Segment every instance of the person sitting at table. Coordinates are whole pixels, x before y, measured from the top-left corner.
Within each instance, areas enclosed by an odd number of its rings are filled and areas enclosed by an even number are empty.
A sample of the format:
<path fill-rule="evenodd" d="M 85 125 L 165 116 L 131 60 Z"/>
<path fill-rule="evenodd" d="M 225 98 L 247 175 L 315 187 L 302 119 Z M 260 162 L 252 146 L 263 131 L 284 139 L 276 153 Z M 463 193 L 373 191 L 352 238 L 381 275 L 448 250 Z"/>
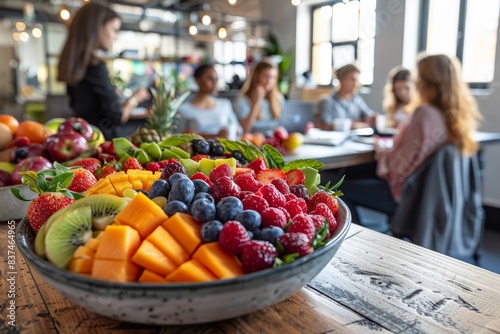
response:
<path fill-rule="evenodd" d="M 249 76 L 246 80 L 235 103 L 235 111 L 244 132 L 259 132 L 270 133 L 279 125 L 279 121 L 282 114 L 284 99 L 283 95 L 279 92 L 277 80 L 278 76 L 278 69 L 276 65 L 268 61 L 261 61 L 254 66 Z"/>
<path fill-rule="evenodd" d="M 221 98 L 216 98 L 217 90 L 218 75 L 213 65 L 207 64 L 202 64 L 194 71 L 194 78 L 199 88 L 192 100 L 181 105 L 179 109 L 179 117 L 176 131 L 180 133 L 188 131 L 197 133 L 206 138 L 223 138 L 234 137 L 233 140 L 243 133 L 242 129 L 233 110 L 230 100 Z"/>
<path fill-rule="evenodd" d="M 358 81 L 360 71 L 354 64 L 348 64 L 338 69 L 335 74 L 339 82 L 339 84 L 333 96 L 329 96 L 320 101 L 314 111 L 316 127 L 325 130 L 333 130 L 333 120 L 339 118 L 347 118 L 352 120 L 352 128 L 368 127 L 375 124 L 375 113 L 357 93 L 359 84 Z"/>
<path fill-rule="evenodd" d="M 118 14 L 109 7 L 95 2 L 91 2 L 82 6 L 77 12 L 70 25 L 68 35 L 59 59 L 58 70 L 58 80 L 67 83 L 67 92 L 70 98 L 70 105 L 76 115 L 83 118 L 101 129 L 107 140 L 110 140 L 118 135 L 117 129 L 129 119 L 131 110 L 150 98 L 149 92 L 144 88 L 140 88 L 129 97 L 126 101 L 122 103 L 116 89 L 112 84 L 104 61 L 96 54 L 97 50 L 111 51 L 121 25 L 121 20 Z"/>
<path fill-rule="evenodd" d="M 376 173 L 379 178 L 349 180 L 349 175 L 346 176 L 346 181 L 341 187 L 347 201 L 354 210 L 357 205 L 385 212 L 390 216 L 396 211 L 406 180 L 435 153 L 447 144 L 454 144 L 464 156 L 471 156 L 477 151 L 478 145 L 473 136 L 477 129 L 480 116 L 477 105 L 461 78 L 460 67 L 457 60 L 445 55 L 430 55 L 422 57 L 417 63 L 416 98 L 414 111 L 400 124 L 398 134 L 394 137 L 392 147 L 387 147 L 385 139 L 375 139 L 375 157 L 377 161 Z"/>
<path fill-rule="evenodd" d="M 399 124 L 408 114 L 408 107 L 414 92 L 415 88 L 414 82 L 410 71 L 404 68 L 398 66 L 390 70 L 384 90 L 383 108 L 386 114 L 386 123 L 383 127 L 392 128 L 397 128 Z"/>

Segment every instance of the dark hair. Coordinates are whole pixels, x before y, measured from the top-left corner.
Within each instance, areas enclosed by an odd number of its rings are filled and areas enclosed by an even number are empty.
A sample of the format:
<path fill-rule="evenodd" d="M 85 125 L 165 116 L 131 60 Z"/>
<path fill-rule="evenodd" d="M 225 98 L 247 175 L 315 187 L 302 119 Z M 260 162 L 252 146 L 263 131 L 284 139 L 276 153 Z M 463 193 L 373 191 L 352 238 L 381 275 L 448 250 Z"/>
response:
<path fill-rule="evenodd" d="M 352 64 L 348 64 L 346 65 L 341 67 L 335 71 L 335 74 L 338 80 L 341 80 L 349 74 L 354 72 L 356 73 L 360 73 L 360 71 L 358 67 Z"/>
<path fill-rule="evenodd" d="M 71 84 L 76 84 L 82 80 L 85 75 L 88 65 L 98 60 L 94 52 L 99 46 L 99 42 L 100 28 L 110 21 L 120 17 L 114 10 L 104 5 L 95 2 L 91 2 L 81 7 L 76 14 L 69 27 L 68 36 L 63 49 L 61 53 L 58 68 L 58 80 Z"/>
<path fill-rule="evenodd" d="M 199 66 L 198 66 L 195 71 L 194 74 L 194 78 L 196 79 L 201 77 L 208 71 L 206 70 L 214 69 L 214 66 L 211 64 L 203 64 Z"/>
<path fill-rule="evenodd" d="M 394 86 L 394 83 L 401 80 L 406 81 L 410 81 L 412 80 L 412 76 L 410 71 L 407 69 L 401 68 L 403 69 L 398 70 L 395 74 L 392 75 L 392 83 Z"/>

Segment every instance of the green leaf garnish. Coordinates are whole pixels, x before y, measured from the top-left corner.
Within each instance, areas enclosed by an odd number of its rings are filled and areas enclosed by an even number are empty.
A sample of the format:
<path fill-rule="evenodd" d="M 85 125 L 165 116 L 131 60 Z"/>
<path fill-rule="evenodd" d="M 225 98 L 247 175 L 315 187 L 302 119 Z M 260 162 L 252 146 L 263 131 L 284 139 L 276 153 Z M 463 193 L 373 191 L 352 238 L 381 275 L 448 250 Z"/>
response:
<path fill-rule="evenodd" d="M 20 200 L 27 201 L 31 201 L 31 200 L 25 197 L 18 188 L 14 187 L 12 187 L 11 190 L 14 196 Z"/>
<path fill-rule="evenodd" d="M 330 181 L 325 184 L 325 186 L 318 186 L 319 189 L 323 190 L 328 193 L 338 197 L 344 195 L 342 191 L 341 190 L 337 190 L 341 185 L 343 182 L 345 178 L 345 175 L 341 176 L 343 177 L 335 184 L 336 185 L 330 186 Z"/>
<path fill-rule="evenodd" d="M 219 138 L 219 142 L 224 146 L 225 151 L 231 152 L 235 150 L 238 150 L 242 152 L 243 157 L 249 161 L 252 161 L 259 157 L 263 157 L 265 159 L 264 155 L 258 148 L 253 145 L 239 141 L 234 141 L 222 138 Z"/>
<path fill-rule="evenodd" d="M 281 260 L 285 263 L 290 263 L 292 262 L 300 256 L 299 253 L 290 253 L 292 254 L 288 254 L 281 257 Z"/>
<path fill-rule="evenodd" d="M 273 264 L 273 268 L 279 268 L 285 263 L 278 257 L 277 257 L 274 262 Z"/>
<path fill-rule="evenodd" d="M 329 228 L 329 223 L 328 219 L 325 218 L 323 226 L 321 226 L 315 234 L 312 240 L 312 246 L 315 250 L 316 249 L 324 245 L 325 243 L 324 241 L 328 234 Z"/>
<path fill-rule="evenodd" d="M 282 168 L 283 172 L 287 172 L 293 169 L 299 169 L 308 166 L 318 170 L 322 169 L 324 166 L 324 164 L 317 160 L 313 159 L 298 159 L 293 161 L 292 161 L 285 164 Z"/>
<path fill-rule="evenodd" d="M 285 165 L 284 163 L 282 154 L 274 147 L 269 144 L 264 144 L 262 151 L 263 152 L 268 164 L 269 168 L 280 168 L 280 169 Z"/>
<path fill-rule="evenodd" d="M 157 144 L 163 148 L 169 146 L 178 146 L 182 144 L 190 143 L 193 139 L 202 139 L 201 135 L 195 134 L 191 134 L 185 133 L 187 134 L 177 134 L 166 138 Z"/>

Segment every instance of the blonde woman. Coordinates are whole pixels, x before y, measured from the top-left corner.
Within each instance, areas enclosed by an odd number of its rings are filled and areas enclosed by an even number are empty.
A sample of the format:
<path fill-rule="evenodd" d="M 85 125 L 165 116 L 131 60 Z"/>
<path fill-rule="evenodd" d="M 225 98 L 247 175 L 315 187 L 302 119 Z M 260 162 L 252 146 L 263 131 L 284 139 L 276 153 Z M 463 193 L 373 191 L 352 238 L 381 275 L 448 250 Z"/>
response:
<path fill-rule="evenodd" d="M 401 125 L 398 133 L 394 139 L 394 143 L 392 149 L 384 149 L 378 141 L 375 146 L 377 161 L 377 175 L 389 182 L 392 195 L 397 201 L 400 197 L 402 188 L 407 178 L 433 154 L 444 145 L 450 143 L 455 144 L 464 155 L 471 155 L 475 153 L 478 147 L 477 142 L 473 139 L 473 135 L 477 129 L 480 116 L 476 103 L 461 78 L 460 64 L 456 60 L 444 55 L 431 55 L 422 57 L 417 63 L 418 77 L 416 83 L 417 96 L 416 107 L 412 113 Z"/>
<path fill-rule="evenodd" d="M 260 132 L 269 133 L 273 131 L 275 127 L 279 125 L 279 120 L 281 116 L 284 103 L 284 98 L 278 89 L 278 69 L 276 65 L 267 61 L 261 61 L 255 65 L 241 90 L 240 94 L 235 103 L 235 111 L 242 127 L 245 132 Z"/>
<path fill-rule="evenodd" d="M 405 119 L 409 111 L 409 105 L 415 90 L 415 85 L 410 71 L 398 66 L 390 71 L 388 77 L 386 85 L 384 89 L 384 95 L 383 108 L 386 114 L 386 122 L 385 127 L 392 128 L 397 128 L 399 124 Z"/>

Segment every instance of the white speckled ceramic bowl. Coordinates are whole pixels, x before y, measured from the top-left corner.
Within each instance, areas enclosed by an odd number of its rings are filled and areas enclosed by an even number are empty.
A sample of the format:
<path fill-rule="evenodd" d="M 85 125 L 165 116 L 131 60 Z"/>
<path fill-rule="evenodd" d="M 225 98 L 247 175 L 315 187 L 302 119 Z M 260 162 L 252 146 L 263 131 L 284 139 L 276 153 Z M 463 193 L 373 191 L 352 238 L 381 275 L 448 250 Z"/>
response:
<path fill-rule="evenodd" d="M 43 278 L 48 284 L 77 304 L 95 312 L 120 320 L 148 324 L 191 324 L 211 322 L 232 318 L 259 310 L 283 300 L 303 287 L 323 269 L 333 257 L 346 236 L 351 224 L 351 215 L 346 205 L 339 200 L 338 228 L 327 244 L 309 255 L 276 269 L 269 269 L 232 279 L 203 283 L 165 284 L 115 283 L 92 279 L 59 269 L 37 256 L 33 250 L 34 234 L 26 220 L 21 222 L 17 230 L 17 238 L 19 250 L 28 262 Z"/>
<path fill-rule="evenodd" d="M 17 220 L 22 218 L 26 215 L 27 209 L 31 201 L 23 201 L 16 198 L 11 192 L 11 188 L 15 187 L 19 188 L 24 195 L 29 199 L 34 199 L 38 195 L 32 191 L 27 185 L 16 185 L 12 186 L 0 187 L 0 222 L 11 220 Z"/>

